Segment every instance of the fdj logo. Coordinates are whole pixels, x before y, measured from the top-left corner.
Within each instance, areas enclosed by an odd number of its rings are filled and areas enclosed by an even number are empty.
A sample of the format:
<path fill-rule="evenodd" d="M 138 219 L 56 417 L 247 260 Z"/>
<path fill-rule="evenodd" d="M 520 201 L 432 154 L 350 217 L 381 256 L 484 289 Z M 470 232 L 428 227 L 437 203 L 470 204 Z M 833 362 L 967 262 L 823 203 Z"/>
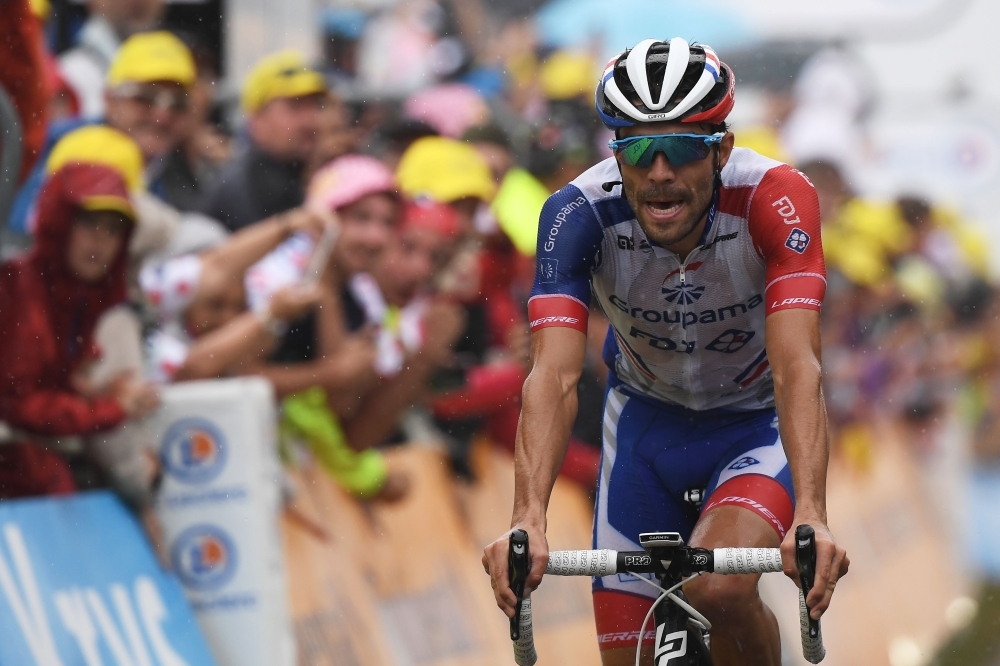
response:
<path fill-rule="evenodd" d="M 700 299 L 705 291 L 705 286 L 696 286 L 686 283 L 682 283 L 676 287 L 662 287 L 661 291 L 664 295 L 666 300 L 671 303 L 686 304 L 691 304 Z"/>
<path fill-rule="evenodd" d="M 686 655 L 687 631 L 685 630 L 665 634 L 666 625 L 661 625 L 657 627 L 656 646 L 654 658 L 655 666 L 669 666 L 671 661 L 682 658 Z"/>
<path fill-rule="evenodd" d="M 735 329 L 728 329 L 711 342 L 706 345 L 706 349 L 718 352 L 727 353 L 733 353 L 743 348 L 755 335 L 755 331 L 743 331 Z"/>
<path fill-rule="evenodd" d="M 798 228 L 794 228 L 791 232 L 785 244 L 788 248 L 800 254 L 802 254 L 806 249 L 810 241 L 810 236 L 804 231 Z"/>
<path fill-rule="evenodd" d="M 208 420 L 200 418 L 188 418 L 176 422 L 169 428 L 164 436 L 161 448 L 161 456 L 164 466 L 169 474 L 184 483 L 201 484 L 210 482 L 220 474 L 225 465 L 228 452 L 224 438 L 220 430 Z"/>
<path fill-rule="evenodd" d="M 196 525 L 179 534 L 171 550 L 171 563 L 175 572 L 186 587 L 198 591 L 208 591 L 217 589 L 229 582 L 235 574 L 237 563 L 235 546 L 227 534 L 217 527 L 206 525 Z"/>
<path fill-rule="evenodd" d="M 537 265 L 538 275 L 540 283 L 555 283 L 558 270 L 558 260 L 550 258 L 539 258 Z"/>
<path fill-rule="evenodd" d="M 748 456 L 746 456 L 734 462 L 728 469 L 733 470 L 741 470 L 754 465 L 760 464 L 760 461 Z"/>

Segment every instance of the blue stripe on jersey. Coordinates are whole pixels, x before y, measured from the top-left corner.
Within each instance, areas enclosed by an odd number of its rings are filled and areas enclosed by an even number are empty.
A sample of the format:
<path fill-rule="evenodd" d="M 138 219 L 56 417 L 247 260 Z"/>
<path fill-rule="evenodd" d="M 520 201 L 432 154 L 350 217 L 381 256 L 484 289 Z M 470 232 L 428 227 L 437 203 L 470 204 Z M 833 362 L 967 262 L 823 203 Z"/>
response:
<path fill-rule="evenodd" d="M 599 200 L 594 202 L 594 206 L 601 220 L 602 227 L 607 227 L 616 225 L 634 219 L 636 217 L 628 201 L 623 197 L 617 196 Z"/>
<path fill-rule="evenodd" d="M 603 229 L 590 203 L 579 188 L 573 185 L 568 185 L 549 197 L 540 214 L 536 256 L 536 273 L 531 296 L 559 294 L 570 296 L 586 305 L 590 304 L 591 290 L 590 280 L 592 271 L 596 268 L 598 255 L 603 238 Z"/>

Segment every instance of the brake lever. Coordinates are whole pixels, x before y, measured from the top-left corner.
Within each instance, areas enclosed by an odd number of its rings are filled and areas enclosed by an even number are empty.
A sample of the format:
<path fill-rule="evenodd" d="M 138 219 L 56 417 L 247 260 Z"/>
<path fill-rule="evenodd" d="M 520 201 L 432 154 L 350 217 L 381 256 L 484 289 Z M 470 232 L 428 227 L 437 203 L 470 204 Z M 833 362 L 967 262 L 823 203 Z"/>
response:
<path fill-rule="evenodd" d="M 518 641 L 520 637 L 520 619 L 525 585 L 529 570 L 530 562 L 527 531 L 520 529 L 512 531 L 509 540 L 509 547 L 508 568 L 510 587 L 517 599 L 514 616 L 510 618 L 510 637 L 512 641 Z"/>

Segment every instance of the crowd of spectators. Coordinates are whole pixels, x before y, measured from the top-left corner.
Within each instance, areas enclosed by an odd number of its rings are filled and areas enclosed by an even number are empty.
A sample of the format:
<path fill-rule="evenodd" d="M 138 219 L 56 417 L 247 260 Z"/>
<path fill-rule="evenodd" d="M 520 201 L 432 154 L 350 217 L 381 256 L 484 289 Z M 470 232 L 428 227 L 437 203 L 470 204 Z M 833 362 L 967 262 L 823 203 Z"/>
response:
<path fill-rule="evenodd" d="M 25 162 L 16 201 L 4 225 L 10 234 L 31 239 L 31 249 L 0 268 L 0 499 L 109 485 L 147 515 L 159 467 L 135 424 L 157 407 L 159 386 L 171 382 L 242 376 L 265 377 L 280 403 L 282 448 L 304 447 L 341 485 L 361 498 L 395 499 L 406 493 L 407 481 L 387 468 L 379 448 L 404 440 L 416 420 L 445 444 L 458 475 L 472 475 L 467 451 L 478 434 L 512 450 L 530 345 L 525 320 L 538 212 L 546 196 L 610 153 L 591 104 L 596 68 L 592 55 L 540 47 L 525 18 L 474 3 L 405 2 L 383 11 L 329 10 L 321 16 L 322 58 L 313 64 L 293 50 L 266 55 L 242 81 L 236 105 L 225 97 L 205 47 L 162 29 L 161 0 L 92 0 L 76 47 L 56 56 L 43 40 L 45 6 L 33 0 L 0 0 L 0 82 L 17 103 L 24 131 Z M 737 128 L 737 143 L 792 162 L 818 187 L 829 278 L 823 330 L 827 398 L 837 450 L 863 467 L 873 445 L 872 424 L 881 419 L 904 425 L 916 447 L 931 447 L 937 426 L 963 396 L 984 455 L 996 457 L 998 335 L 994 289 L 988 282 L 984 244 L 959 216 L 915 195 L 877 203 L 856 196 L 840 142 L 819 131 L 830 152 L 810 149 L 810 121 L 853 128 L 865 95 L 855 95 L 849 109 L 823 107 L 824 95 L 808 89 L 773 105 L 765 127 Z M 591 318 L 591 349 L 580 391 L 580 410 L 563 473 L 591 489 L 596 479 L 605 370 L 599 358 L 607 323 L 597 311 Z M 824 55 L 812 71 L 832 66 Z"/>
<path fill-rule="evenodd" d="M 380 449 L 407 439 L 414 428 L 444 445 L 459 476 L 472 477 L 468 449 L 478 434 L 512 450 L 528 356 L 526 309 L 538 212 L 546 196 L 597 161 L 603 137 L 588 107 L 594 63 L 588 56 L 540 54 L 515 77 L 502 73 L 503 53 L 480 68 L 468 46 L 458 40 L 460 66 L 443 70 L 429 64 L 442 48 L 418 49 L 405 76 L 394 66 L 368 77 L 383 89 L 367 101 L 356 55 L 359 25 L 373 34 L 422 26 L 426 17 L 388 13 L 380 18 L 348 11 L 325 16 L 326 61 L 314 66 L 295 50 L 262 57 L 241 83 L 238 110 L 216 91 L 216 73 L 197 56 L 199 47 L 162 28 L 163 3 L 93 0 L 75 47 L 56 57 L 43 40 L 45 8 L 27 0 L 1 0 L 0 43 L 21 45 L 2 54 L 0 82 L 16 103 L 25 133 L 25 164 L 4 234 L 30 248 L 2 264 L 0 287 L 0 499 L 111 487 L 140 514 L 156 538 L 152 508 L 160 469 L 141 422 L 158 408 L 164 384 L 251 375 L 268 379 L 279 404 L 280 448 L 288 461 L 310 455 L 344 488 L 361 499 L 395 500 L 405 495 L 410 481 L 388 467 Z M 599 438 L 593 411 L 583 410 L 564 473 L 590 489 L 596 480 Z M 599 405 L 602 387 L 596 352 L 586 399 Z"/>

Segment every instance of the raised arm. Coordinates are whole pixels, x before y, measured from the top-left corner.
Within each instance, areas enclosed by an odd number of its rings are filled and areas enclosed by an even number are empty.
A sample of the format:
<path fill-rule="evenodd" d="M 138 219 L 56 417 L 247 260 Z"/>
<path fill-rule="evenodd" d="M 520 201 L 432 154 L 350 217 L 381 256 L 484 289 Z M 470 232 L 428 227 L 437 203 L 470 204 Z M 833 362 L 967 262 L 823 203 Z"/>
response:
<path fill-rule="evenodd" d="M 528 531 L 531 555 L 531 572 L 527 581 L 527 590 L 533 590 L 539 585 L 548 560 L 546 512 L 553 486 L 564 458 L 570 433 L 577 411 L 577 385 L 583 369 L 587 339 L 585 334 L 575 328 L 549 327 L 533 332 L 531 351 L 532 367 L 522 389 L 522 407 L 515 447 L 515 496 L 511 526 Z M 487 547 L 483 559 L 484 566 L 491 576 L 497 604 L 510 617 L 514 612 L 516 599 L 509 587 L 507 558 L 509 531 Z"/>
<path fill-rule="evenodd" d="M 317 214 L 305 208 L 297 208 L 244 228 L 228 237 L 224 243 L 202 254 L 202 268 L 195 299 L 210 298 L 225 290 L 233 279 L 242 279 L 247 270 L 288 237 L 300 231 L 310 232 L 317 236 L 321 233 L 323 221 Z"/>

